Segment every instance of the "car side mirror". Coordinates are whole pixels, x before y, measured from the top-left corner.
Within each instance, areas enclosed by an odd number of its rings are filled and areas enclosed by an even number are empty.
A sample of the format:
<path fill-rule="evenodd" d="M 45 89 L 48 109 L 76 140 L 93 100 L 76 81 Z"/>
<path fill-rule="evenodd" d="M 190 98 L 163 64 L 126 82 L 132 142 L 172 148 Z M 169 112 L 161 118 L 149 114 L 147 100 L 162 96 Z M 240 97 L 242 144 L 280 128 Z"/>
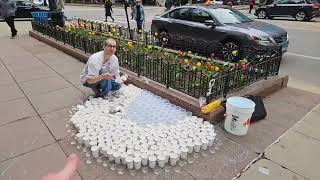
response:
<path fill-rule="evenodd" d="M 207 26 L 215 27 L 216 25 L 216 23 L 212 20 L 205 20 L 204 24 Z"/>

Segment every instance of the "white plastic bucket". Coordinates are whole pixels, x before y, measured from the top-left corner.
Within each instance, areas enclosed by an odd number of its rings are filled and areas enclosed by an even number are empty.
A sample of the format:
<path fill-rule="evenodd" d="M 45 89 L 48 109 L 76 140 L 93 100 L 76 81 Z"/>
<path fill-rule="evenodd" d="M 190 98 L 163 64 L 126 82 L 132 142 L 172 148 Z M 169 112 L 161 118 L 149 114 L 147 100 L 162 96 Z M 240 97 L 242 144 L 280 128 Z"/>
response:
<path fill-rule="evenodd" d="M 231 97 L 227 99 L 226 108 L 226 117 L 224 125 L 225 130 L 230 133 L 236 135 L 246 135 L 250 124 L 250 120 L 253 112 L 254 112 L 255 104 L 254 102 L 246 98 L 240 97 Z"/>

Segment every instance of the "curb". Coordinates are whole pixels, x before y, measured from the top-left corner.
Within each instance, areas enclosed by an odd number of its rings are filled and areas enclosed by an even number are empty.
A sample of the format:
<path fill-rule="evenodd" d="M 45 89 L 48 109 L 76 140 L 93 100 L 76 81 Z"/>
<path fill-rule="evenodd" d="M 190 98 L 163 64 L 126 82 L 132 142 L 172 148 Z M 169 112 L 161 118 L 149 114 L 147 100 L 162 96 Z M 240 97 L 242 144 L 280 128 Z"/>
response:
<path fill-rule="evenodd" d="M 192 97 L 174 89 L 170 88 L 166 88 L 166 86 L 152 80 L 146 78 L 142 76 L 139 77 L 137 74 L 120 67 L 120 72 L 128 75 L 128 82 L 137 86 L 144 89 L 147 89 L 153 93 L 167 99 L 172 103 L 176 105 L 184 108 L 196 115 L 208 121 L 215 123 L 220 121 L 224 119 L 225 109 L 221 106 L 217 108 L 213 111 L 207 114 L 201 113 L 199 104 L 198 99 Z M 265 97 L 281 89 L 286 87 L 288 82 L 288 75 L 279 75 L 270 77 L 266 80 L 261 80 L 246 87 L 234 93 L 229 94 L 227 97 L 234 96 L 255 95 L 259 95 Z M 29 31 L 30 36 L 51 46 L 85 63 L 86 63 L 90 55 L 85 53 L 70 46 L 43 35 L 35 31 Z"/>

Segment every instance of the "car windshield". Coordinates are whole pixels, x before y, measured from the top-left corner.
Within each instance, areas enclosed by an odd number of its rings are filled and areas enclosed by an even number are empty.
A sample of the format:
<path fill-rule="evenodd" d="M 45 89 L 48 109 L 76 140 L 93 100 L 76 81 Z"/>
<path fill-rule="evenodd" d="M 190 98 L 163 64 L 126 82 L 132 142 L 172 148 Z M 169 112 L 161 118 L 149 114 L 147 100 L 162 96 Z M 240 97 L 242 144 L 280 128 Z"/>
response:
<path fill-rule="evenodd" d="M 227 24 L 239 24 L 248 22 L 252 21 L 252 20 L 243 14 L 238 11 L 232 9 L 224 8 L 212 8 L 214 9 L 210 9 L 210 11 L 215 18 L 222 23 Z"/>

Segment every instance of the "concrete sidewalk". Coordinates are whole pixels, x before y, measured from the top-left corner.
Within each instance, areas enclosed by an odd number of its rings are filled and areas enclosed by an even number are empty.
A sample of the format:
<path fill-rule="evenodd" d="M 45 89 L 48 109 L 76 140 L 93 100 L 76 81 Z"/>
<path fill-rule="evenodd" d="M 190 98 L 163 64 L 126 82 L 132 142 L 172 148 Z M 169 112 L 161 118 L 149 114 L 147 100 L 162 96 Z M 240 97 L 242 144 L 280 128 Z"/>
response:
<path fill-rule="evenodd" d="M 85 88 L 79 83 L 79 76 L 84 64 L 65 54 L 28 36 L 26 31 L 30 29 L 30 24 L 22 24 L 28 22 L 17 22 L 19 36 L 15 39 L 10 39 L 8 29 L 4 23 L 0 23 L 0 143 L 0 180 L 15 180 L 19 179 L 28 180 L 40 179 L 43 175 L 60 170 L 63 166 L 68 155 L 74 151 L 80 156 L 81 162 L 76 178 L 86 180 L 101 179 L 166 179 L 175 180 L 182 179 L 187 180 L 191 179 L 228 180 L 240 174 L 247 165 L 264 153 L 266 148 L 300 120 L 320 102 L 320 95 L 291 88 L 285 88 L 265 99 L 265 103 L 268 113 L 267 119 L 251 125 L 249 132 L 246 136 L 240 137 L 227 134 L 222 128 L 221 124 L 216 126 L 218 137 L 216 152 L 212 154 L 200 155 L 195 156 L 194 163 L 182 167 L 181 172 L 160 173 L 156 175 L 151 172 L 144 174 L 140 171 L 136 176 L 131 176 L 128 172 L 120 176 L 115 172 L 96 163 L 89 165 L 85 164 L 86 157 L 75 146 L 70 144 L 72 138 L 67 132 L 66 125 L 71 106 L 79 103 L 92 92 Z M 282 171 L 300 178 L 319 179 L 315 169 L 310 168 L 310 164 L 316 169 L 317 152 L 320 152 L 319 133 L 317 126 L 319 112 L 319 108 L 312 110 L 317 114 L 306 116 L 302 122 L 281 138 L 279 142 L 268 148 L 263 159 L 258 161 L 242 174 L 240 178 L 245 179 L 257 179 L 252 174 L 257 174 L 256 170 L 264 166 L 263 173 L 269 172 L 267 179 L 282 179 Z M 304 157 L 299 150 L 307 147 L 312 148 L 307 148 Z M 279 172 L 270 178 L 273 172 Z"/>

